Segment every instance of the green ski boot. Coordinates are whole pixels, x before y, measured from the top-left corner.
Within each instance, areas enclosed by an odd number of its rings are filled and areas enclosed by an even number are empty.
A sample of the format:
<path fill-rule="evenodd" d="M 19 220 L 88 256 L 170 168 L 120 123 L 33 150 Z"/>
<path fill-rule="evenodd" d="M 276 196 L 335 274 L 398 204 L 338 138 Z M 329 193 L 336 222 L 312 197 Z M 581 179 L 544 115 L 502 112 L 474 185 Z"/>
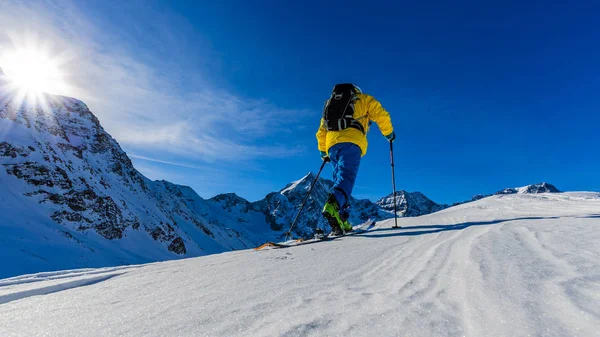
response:
<path fill-rule="evenodd" d="M 342 227 L 343 223 L 340 217 L 339 210 L 339 206 L 334 196 L 330 195 L 327 201 L 324 206 L 322 213 L 325 218 L 328 222 L 332 230 L 331 235 L 342 235 L 343 233 Z"/>
<path fill-rule="evenodd" d="M 342 223 L 341 228 L 344 232 L 345 233 L 351 232 L 353 230 L 353 226 L 349 223 L 347 219 L 345 220 L 343 220 Z"/>
<path fill-rule="evenodd" d="M 351 232 L 353 229 L 353 227 L 348 220 L 349 216 L 349 214 L 347 211 L 347 206 L 339 212 L 341 221 L 342 221 L 341 228 L 345 234 L 346 233 Z"/>

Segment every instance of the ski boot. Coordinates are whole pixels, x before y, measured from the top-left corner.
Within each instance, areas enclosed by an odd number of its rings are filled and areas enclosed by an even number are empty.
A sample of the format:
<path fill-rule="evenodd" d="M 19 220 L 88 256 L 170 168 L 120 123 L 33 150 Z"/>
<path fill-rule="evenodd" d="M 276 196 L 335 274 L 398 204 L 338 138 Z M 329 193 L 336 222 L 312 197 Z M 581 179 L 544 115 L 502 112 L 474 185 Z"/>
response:
<path fill-rule="evenodd" d="M 353 229 L 351 224 L 348 222 L 349 214 L 347 210 L 349 206 L 350 205 L 346 204 L 339 213 L 340 213 L 340 219 L 342 220 L 341 229 L 343 230 L 344 234 L 351 232 L 352 232 Z"/>
<path fill-rule="evenodd" d="M 344 233 L 348 233 L 353 231 L 353 227 L 349 222 L 347 217 L 341 216 L 342 222 L 341 228 Z"/>
<path fill-rule="evenodd" d="M 334 196 L 330 195 L 327 201 L 324 206 L 322 213 L 332 229 L 331 235 L 338 236 L 344 233 L 342 229 L 343 222 L 340 217 L 339 206 Z"/>

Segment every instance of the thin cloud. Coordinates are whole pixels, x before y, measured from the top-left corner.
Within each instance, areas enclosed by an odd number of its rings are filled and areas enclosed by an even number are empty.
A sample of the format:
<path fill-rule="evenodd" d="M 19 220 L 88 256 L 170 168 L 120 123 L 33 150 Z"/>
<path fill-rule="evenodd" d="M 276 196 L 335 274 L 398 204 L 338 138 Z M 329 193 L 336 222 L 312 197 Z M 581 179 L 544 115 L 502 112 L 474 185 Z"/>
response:
<path fill-rule="evenodd" d="M 175 166 L 186 168 L 195 169 L 204 169 L 204 168 L 200 166 L 182 163 L 170 161 L 162 160 L 134 154 L 128 154 L 128 157 L 141 160 L 157 163 Z"/>
<path fill-rule="evenodd" d="M 68 88 L 56 93 L 81 98 L 99 118 L 107 131 L 126 149 L 146 153 L 152 152 L 154 157 L 161 157 L 161 153 L 207 162 L 222 161 L 250 161 L 266 158 L 287 158 L 304 152 L 306 148 L 274 143 L 270 138 L 276 135 L 289 133 L 290 125 L 301 124 L 310 113 L 304 110 L 287 109 L 275 105 L 264 99 L 247 98 L 225 90 L 212 82 L 207 71 L 187 62 L 186 52 L 206 54 L 206 64 L 218 64 L 219 60 L 215 57 L 208 44 L 199 39 L 199 46 L 190 51 L 187 46 L 192 30 L 183 19 L 171 14 L 148 12 L 144 15 L 124 16 L 116 11 L 109 21 L 96 16 L 68 1 L 30 2 L 25 3 L 9 0 L 0 4 L 0 33 L 0 49 L 20 38 L 27 39 L 29 35 L 36 34 L 40 41 L 47 41 L 56 52 L 70 56 L 65 66 Z M 163 46 L 170 54 L 169 58 L 161 57 L 165 51 L 153 52 L 149 46 Z"/>

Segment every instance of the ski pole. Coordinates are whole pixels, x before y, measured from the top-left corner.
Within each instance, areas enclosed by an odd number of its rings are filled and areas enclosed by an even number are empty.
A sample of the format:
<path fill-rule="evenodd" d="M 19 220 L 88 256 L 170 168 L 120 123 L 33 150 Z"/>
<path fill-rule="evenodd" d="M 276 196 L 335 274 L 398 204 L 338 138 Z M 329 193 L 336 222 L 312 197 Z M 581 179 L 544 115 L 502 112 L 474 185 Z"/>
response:
<path fill-rule="evenodd" d="M 317 180 L 326 163 L 330 160 L 327 158 L 328 159 L 324 159 L 322 164 L 315 178 L 311 184 L 311 185 L 303 202 L 301 205 L 299 210 L 290 227 L 290 228 L 286 234 L 286 241 L 288 240 L 291 235 L 291 232 L 295 224 L 298 219 L 301 212 Z"/>
<path fill-rule="evenodd" d="M 390 157 L 391 161 L 392 177 L 393 191 L 394 207 L 395 223 L 393 227 L 391 228 L 402 228 L 398 225 L 397 218 L 397 206 L 396 197 L 395 176 L 394 164 L 393 147 L 393 143 L 394 142 L 390 141 Z"/>

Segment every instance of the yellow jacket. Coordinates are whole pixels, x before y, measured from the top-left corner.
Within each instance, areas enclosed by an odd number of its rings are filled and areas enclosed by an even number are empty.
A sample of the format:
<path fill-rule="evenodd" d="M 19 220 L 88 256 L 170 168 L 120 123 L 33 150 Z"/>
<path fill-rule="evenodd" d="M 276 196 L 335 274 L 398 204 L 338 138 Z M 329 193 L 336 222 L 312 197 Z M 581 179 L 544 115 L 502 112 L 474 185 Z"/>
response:
<path fill-rule="evenodd" d="M 368 144 L 366 135 L 369 129 L 369 122 L 372 121 L 376 123 L 384 136 L 390 135 L 393 131 L 390 115 L 374 97 L 361 93 L 355 95 L 359 98 L 355 103 L 354 108 L 355 108 L 353 117 L 362 124 L 365 134 L 355 128 L 350 127 L 340 131 L 327 131 L 323 117 L 321 119 L 320 126 L 316 134 L 319 151 L 328 153 L 329 148 L 336 144 L 348 142 L 358 145 L 362 151 L 362 156 L 366 155 Z"/>

